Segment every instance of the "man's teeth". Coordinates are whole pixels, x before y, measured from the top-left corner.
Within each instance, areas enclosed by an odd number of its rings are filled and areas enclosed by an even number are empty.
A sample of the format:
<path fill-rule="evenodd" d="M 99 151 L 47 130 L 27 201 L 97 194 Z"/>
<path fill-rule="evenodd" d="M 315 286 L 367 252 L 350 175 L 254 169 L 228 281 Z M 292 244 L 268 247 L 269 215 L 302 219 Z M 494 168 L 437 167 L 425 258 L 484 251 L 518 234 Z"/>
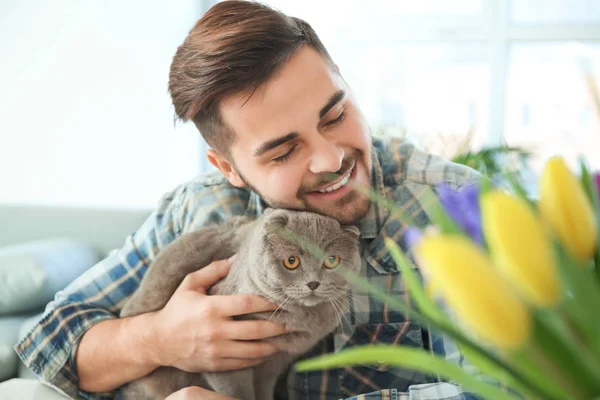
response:
<path fill-rule="evenodd" d="M 344 186 L 349 182 L 350 176 L 351 171 L 347 173 L 347 174 L 344 178 L 334 185 L 331 186 L 324 189 L 319 190 L 320 193 L 326 193 L 334 191 Z"/>

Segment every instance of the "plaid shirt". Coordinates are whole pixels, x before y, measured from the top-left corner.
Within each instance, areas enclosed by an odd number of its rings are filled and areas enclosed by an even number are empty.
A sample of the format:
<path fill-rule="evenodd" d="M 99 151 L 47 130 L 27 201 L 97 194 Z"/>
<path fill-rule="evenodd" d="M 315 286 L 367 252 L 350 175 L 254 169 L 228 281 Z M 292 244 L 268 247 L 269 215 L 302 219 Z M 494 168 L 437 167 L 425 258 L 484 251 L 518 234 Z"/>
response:
<path fill-rule="evenodd" d="M 94 394 L 77 389 L 78 379 L 74 357 L 79 340 L 89 328 L 100 321 L 117 317 L 122 306 L 139 285 L 148 267 L 159 251 L 183 233 L 221 222 L 235 215 L 257 216 L 263 212 L 265 205 L 258 195 L 248 190 L 232 187 L 221 174 L 208 174 L 184 184 L 164 196 L 152 214 L 138 231 L 127 237 L 123 248 L 115 251 L 57 294 L 34 329 L 16 347 L 16 351 L 25 364 L 45 382 L 76 398 L 99 399 L 119 397 L 119 392 Z M 372 185 L 379 195 L 390 199 L 408 215 L 420 222 L 429 222 L 428 209 L 439 200 L 435 188 L 442 181 L 456 189 L 475 182 L 477 176 L 472 170 L 420 151 L 409 143 L 394 139 L 373 139 L 373 164 Z M 296 400 L 336 400 L 341 398 L 389 400 L 404 399 L 474 399 L 457 386 L 417 372 L 384 366 L 360 366 L 348 368 L 306 373 L 291 372 L 288 376 L 289 398 Z M 427 330 L 359 290 L 354 290 L 351 297 L 350 310 L 337 330 L 319 343 L 306 357 L 337 351 L 350 346 L 373 343 L 400 344 L 424 348 L 462 365 L 463 359 L 456 347 L 442 336 Z M 404 223 L 394 217 L 381 205 L 373 203 L 368 214 L 359 224 L 363 254 L 362 276 L 394 296 L 401 296 L 407 303 L 411 302 L 401 275 L 384 245 L 383 237 L 392 237 L 403 247 Z"/>

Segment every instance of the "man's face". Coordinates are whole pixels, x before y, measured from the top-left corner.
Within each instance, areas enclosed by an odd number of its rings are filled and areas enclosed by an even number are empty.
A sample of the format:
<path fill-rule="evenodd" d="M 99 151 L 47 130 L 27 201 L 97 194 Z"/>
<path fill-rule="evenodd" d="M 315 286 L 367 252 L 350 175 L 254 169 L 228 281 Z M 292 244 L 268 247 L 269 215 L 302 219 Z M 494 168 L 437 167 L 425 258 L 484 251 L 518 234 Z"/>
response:
<path fill-rule="evenodd" d="M 261 87 L 249 98 L 242 94 L 221 101 L 220 109 L 224 121 L 235 133 L 236 139 L 231 148 L 232 164 L 211 150 L 208 157 L 227 177 L 232 184 L 239 187 L 248 186 L 258 193 L 272 207 L 311 211 L 332 217 L 344 224 L 356 223 L 368 212 L 370 202 L 367 196 L 352 189 L 347 183 L 348 179 L 370 189 L 371 161 L 371 137 L 368 127 L 347 86 L 338 72 L 334 71 L 316 51 L 306 46 L 297 51 L 274 77 Z"/>

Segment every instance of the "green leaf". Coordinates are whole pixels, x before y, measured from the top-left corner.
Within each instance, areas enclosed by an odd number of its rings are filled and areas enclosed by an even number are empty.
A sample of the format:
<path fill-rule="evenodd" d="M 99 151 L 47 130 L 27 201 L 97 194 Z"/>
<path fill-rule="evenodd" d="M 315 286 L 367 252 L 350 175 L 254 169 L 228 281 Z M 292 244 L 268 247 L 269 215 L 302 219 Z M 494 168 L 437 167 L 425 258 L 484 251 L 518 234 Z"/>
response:
<path fill-rule="evenodd" d="M 569 399 L 568 394 L 553 380 L 548 378 L 545 372 L 539 369 L 539 358 L 531 353 L 536 353 L 530 349 L 530 345 L 516 353 L 510 354 L 510 360 L 512 364 L 516 366 L 521 375 L 522 378 L 531 385 L 535 386 L 543 394 L 541 398 L 545 400 L 560 400 Z"/>
<path fill-rule="evenodd" d="M 599 390 L 600 377 L 594 357 L 590 357 L 589 351 L 585 352 L 575 346 L 574 338 L 567 334 L 564 327 L 556 317 L 555 311 L 540 310 L 533 315 L 534 329 L 534 338 L 533 342 L 544 356 L 544 363 L 542 367 L 546 369 L 547 375 L 553 376 L 555 382 L 562 384 L 564 388 L 570 388 L 568 392 L 573 392 L 573 387 L 588 394 L 595 393 Z M 553 365 L 557 367 L 552 369 Z"/>
<path fill-rule="evenodd" d="M 598 201 L 598 190 L 596 186 L 592 176 L 589 170 L 587 163 L 583 157 L 579 157 L 579 164 L 581 173 L 580 177 L 580 181 L 590 201 L 596 210 L 600 209 Z"/>
<path fill-rule="evenodd" d="M 512 380 L 506 379 L 506 383 L 513 380 L 520 382 L 522 386 L 529 387 L 529 392 L 544 393 L 539 388 L 522 378 L 522 373 L 509 364 L 467 337 L 458 327 L 433 318 L 425 314 L 421 314 L 415 310 L 410 308 L 408 304 L 389 295 L 366 280 L 346 270 L 342 269 L 338 271 L 352 284 L 371 294 L 376 300 L 380 301 L 396 311 L 401 312 L 405 314 L 406 319 L 410 319 L 424 326 L 430 326 L 448 336 L 464 349 L 469 349 L 472 359 L 469 361 L 479 368 L 482 366 L 477 363 L 485 358 L 487 364 L 494 364 L 496 368 L 505 370 L 507 374 L 512 375 Z M 475 358 L 473 354 L 479 355 Z"/>
<path fill-rule="evenodd" d="M 481 177 L 478 181 L 479 193 L 479 197 L 480 197 L 489 192 L 493 190 L 494 188 L 493 182 L 488 178 L 486 177 Z"/>
<path fill-rule="evenodd" d="M 526 397 L 532 399 L 540 397 L 535 391 L 535 390 L 518 379 L 516 379 L 512 373 L 498 365 L 486 356 L 473 350 L 473 349 L 460 343 L 457 343 L 457 347 L 468 362 L 478 368 L 481 373 L 485 374 L 494 379 L 505 384 L 505 385 L 514 389 Z"/>
<path fill-rule="evenodd" d="M 563 315 L 568 315 L 570 324 L 571 322 L 574 329 L 582 336 L 582 340 L 587 344 L 598 359 L 600 359 L 600 319 L 598 319 L 598 311 L 600 308 L 600 284 L 596 278 L 595 272 L 591 267 L 590 263 L 583 263 L 570 255 L 559 243 L 555 243 L 555 249 L 558 259 L 557 263 L 562 282 L 566 295 L 559 311 Z"/>
<path fill-rule="evenodd" d="M 414 271 L 414 266 L 404 254 L 396 242 L 389 237 L 384 238 L 385 244 L 395 262 L 400 269 L 404 281 L 405 281 L 410 293 L 418 308 L 425 316 L 437 321 L 440 324 L 445 325 L 449 323 L 448 319 L 431 298 L 426 293 L 417 275 Z"/>
<path fill-rule="evenodd" d="M 581 173 L 581 183 L 595 211 L 597 226 L 600 227 L 600 195 L 598 192 L 600 188 L 598 188 L 594 179 L 590 172 L 589 167 L 584 157 L 579 157 L 579 162 Z M 598 279 L 600 279 L 600 235 L 598 235 L 596 253 L 594 257 L 595 267 Z"/>
<path fill-rule="evenodd" d="M 436 322 L 413 309 L 405 302 L 389 295 L 377 287 L 371 284 L 365 279 L 353 273 L 345 268 L 342 269 L 336 268 L 336 271 L 340 274 L 354 286 L 359 288 L 370 294 L 374 298 L 384 304 L 386 304 L 394 310 L 405 314 L 406 319 L 412 319 L 423 325 L 435 324 Z"/>
<path fill-rule="evenodd" d="M 534 204 L 521 184 L 517 178 L 517 174 L 513 171 L 506 171 L 506 178 L 509 184 L 512 191 L 518 198 L 522 200 L 531 207 L 535 210 Z"/>
<path fill-rule="evenodd" d="M 381 196 L 372 189 L 360 184 L 350 181 L 352 188 L 365 195 L 369 197 L 372 201 L 382 205 L 388 209 L 392 215 L 398 219 L 401 222 L 408 226 L 413 226 L 421 228 L 424 228 L 423 224 L 417 223 L 415 219 L 410 216 L 398 207 L 397 207 L 395 203 L 384 196 Z"/>
<path fill-rule="evenodd" d="M 558 257 L 557 263 L 565 290 L 569 295 L 565 300 L 565 306 L 570 313 L 578 320 L 579 328 L 584 330 L 589 335 L 598 337 L 598 332 L 600 328 L 600 321 L 597 317 L 597 310 L 600 310 L 600 284 L 595 278 L 595 274 L 592 268 L 571 256 L 559 243 L 555 243 L 555 250 Z"/>
<path fill-rule="evenodd" d="M 322 356 L 317 358 L 302 361 L 296 364 L 296 370 L 301 371 L 306 371 L 335 368 L 365 364 L 377 365 L 382 364 L 411 369 L 430 374 L 438 375 L 444 379 L 459 382 L 463 387 L 472 392 L 491 400 L 512 400 L 518 397 L 503 391 L 498 387 L 493 386 L 480 380 L 468 373 L 459 366 L 451 363 L 440 357 L 419 349 L 401 346 L 376 345 L 356 347 L 336 354 Z"/>

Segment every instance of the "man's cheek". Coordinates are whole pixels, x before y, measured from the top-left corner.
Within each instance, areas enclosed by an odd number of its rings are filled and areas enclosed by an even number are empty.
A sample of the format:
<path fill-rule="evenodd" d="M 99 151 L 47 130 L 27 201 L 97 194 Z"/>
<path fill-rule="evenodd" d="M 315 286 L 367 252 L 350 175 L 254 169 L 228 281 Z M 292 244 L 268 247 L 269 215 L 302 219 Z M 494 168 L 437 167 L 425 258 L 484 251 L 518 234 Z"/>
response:
<path fill-rule="evenodd" d="M 270 181 L 269 190 L 273 198 L 284 200 L 291 200 L 295 199 L 299 188 L 301 184 L 301 177 L 294 173 L 291 169 L 287 174 L 284 172 L 274 177 Z"/>

